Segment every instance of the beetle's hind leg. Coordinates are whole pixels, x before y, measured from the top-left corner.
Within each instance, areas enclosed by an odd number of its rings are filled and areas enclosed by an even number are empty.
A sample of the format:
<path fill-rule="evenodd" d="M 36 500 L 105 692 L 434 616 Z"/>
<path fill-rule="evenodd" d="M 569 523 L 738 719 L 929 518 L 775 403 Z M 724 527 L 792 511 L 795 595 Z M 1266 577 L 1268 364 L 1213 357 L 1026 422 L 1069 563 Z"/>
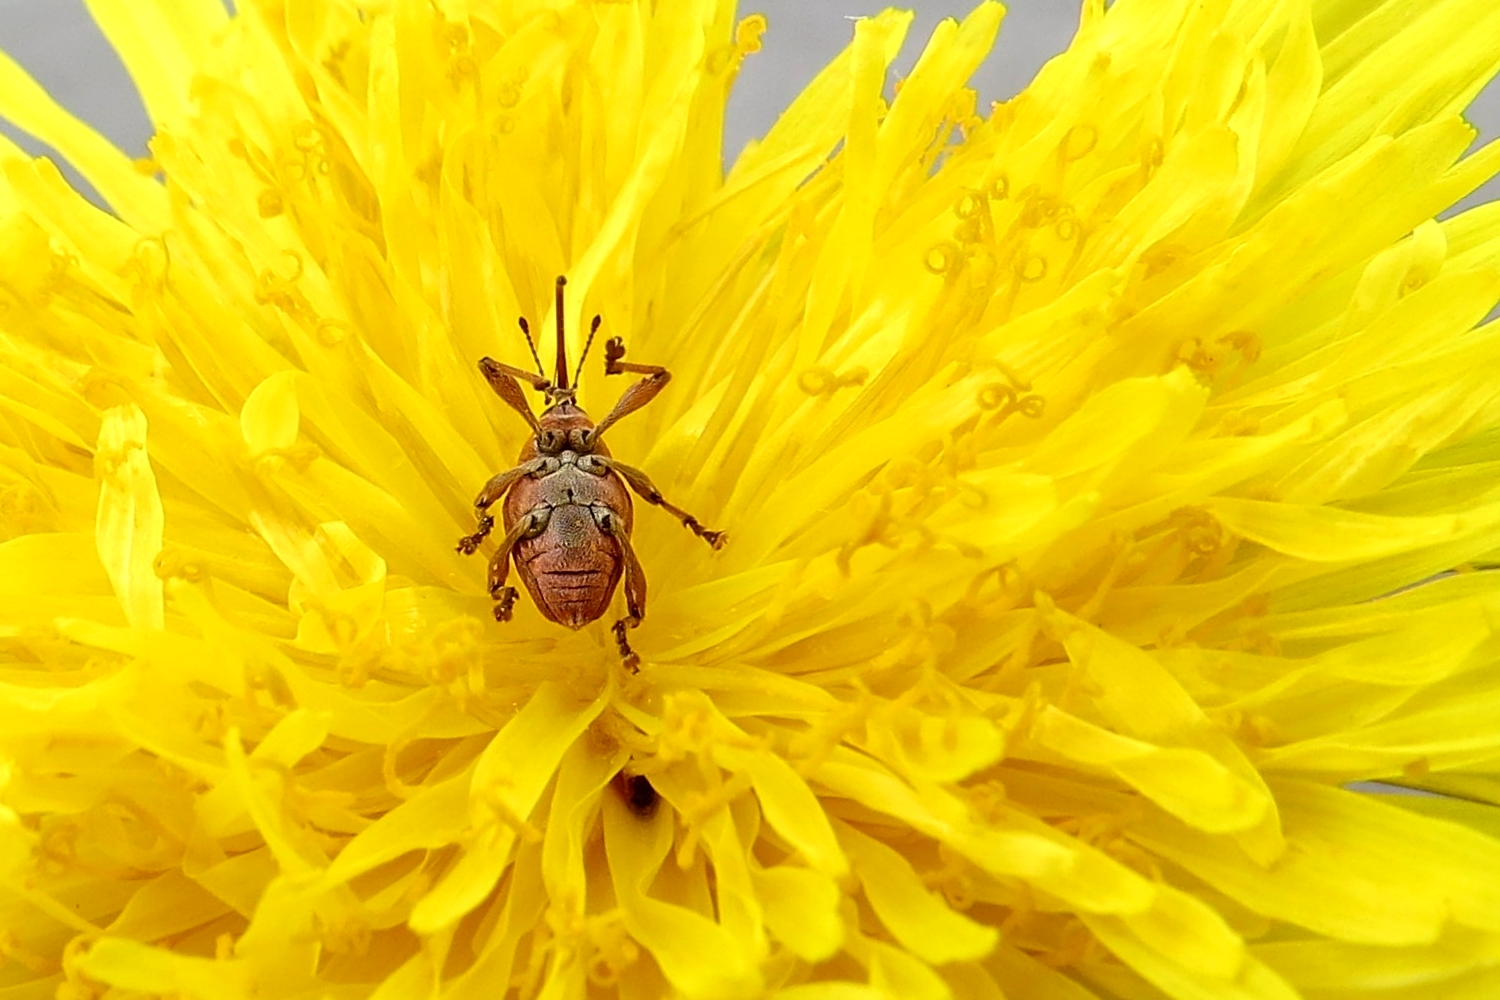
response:
<path fill-rule="evenodd" d="M 645 615 L 647 588 L 645 575 L 628 537 L 615 512 L 601 505 L 594 505 L 591 509 L 601 530 L 615 538 L 619 546 L 624 563 L 623 580 L 628 614 L 614 623 L 612 629 L 624 666 L 631 672 L 637 672 L 639 665 L 639 657 L 628 644 L 627 632 L 640 624 Z"/>
<path fill-rule="evenodd" d="M 488 590 L 491 598 L 495 601 L 494 616 L 497 621 L 504 622 L 511 620 L 513 606 L 518 594 L 515 588 L 506 585 L 512 551 L 519 540 L 540 534 L 546 528 L 551 512 L 551 507 L 537 507 L 526 513 L 508 532 L 491 558 L 488 569 Z"/>

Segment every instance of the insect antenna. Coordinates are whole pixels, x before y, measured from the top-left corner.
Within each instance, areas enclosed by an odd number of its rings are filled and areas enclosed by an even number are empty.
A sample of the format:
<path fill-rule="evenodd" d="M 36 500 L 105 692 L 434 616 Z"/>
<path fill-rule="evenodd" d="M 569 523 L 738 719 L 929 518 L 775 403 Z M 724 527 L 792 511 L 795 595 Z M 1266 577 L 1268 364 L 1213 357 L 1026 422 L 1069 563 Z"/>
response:
<path fill-rule="evenodd" d="M 597 331 L 601 324 L 602 317 L 596 314 L 592 320 L 589 333 L 573 378 L 574 385 L 579 384 L 584 363 Z"/>
<path fill-rule="evenodd" d="M 566 390 L 570 388 L 567 367 L 564 312 L 564 288 L 566 284 L 566 276 L 559 276 L 556 280 L 555 299 L 557 344 L 555 389 Z"/>
<path fill-rule="evenodd" d="M 537 367 L 539 375 L 545 380 L 545 371 L 540 360 L 535 344 L 532 338 L 527 320 L 523 317 L 518 317 L 518 323 L 522 331 Z"/>

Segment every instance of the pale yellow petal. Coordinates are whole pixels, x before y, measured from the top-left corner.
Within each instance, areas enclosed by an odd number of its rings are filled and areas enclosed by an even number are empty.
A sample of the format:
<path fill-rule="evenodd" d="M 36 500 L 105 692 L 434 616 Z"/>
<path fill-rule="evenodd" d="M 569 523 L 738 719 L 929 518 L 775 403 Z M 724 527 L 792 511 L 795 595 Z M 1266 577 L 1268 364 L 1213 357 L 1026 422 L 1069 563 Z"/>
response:
<path fill-rule="evenodd" d="M 161 498 L 147 452 L 147 431 L 145 415 L 138 408 L 131 406 L 112 409 L 104 414 L 95 455 L 96 471 L 100 484 L 96 532 L 99 555 L 131 626 L 160 629 L 164 624 L 164 598 L 162 581 L 153 570 L 162 546 L 164 519 Z"/>

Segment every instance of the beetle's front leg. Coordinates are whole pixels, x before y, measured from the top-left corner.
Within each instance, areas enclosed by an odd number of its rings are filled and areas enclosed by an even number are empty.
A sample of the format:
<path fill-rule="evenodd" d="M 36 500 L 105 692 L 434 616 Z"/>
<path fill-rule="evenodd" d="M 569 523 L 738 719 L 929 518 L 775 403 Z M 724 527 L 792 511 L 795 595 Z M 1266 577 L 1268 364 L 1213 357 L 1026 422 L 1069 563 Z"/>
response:
<path fill-rule="evenodd" d="M 494 525 L 494 518 L 488 512 L 488 508 L 503 497 L 510 487 L 523 478 L 541 471 L 546 463 L 545 458 L 539 457 L 492 477 L 478 494 L 474 503 L 477 519 L 478 529 L 474 534 L 461 537 L 455 550 L 465 555 L 474 553 L 480 544 L 490 533 Z"/>
<path fill-rule="evenodd" d="M 511 553 L 519 540 L 540 534 L 546 528 L 551 512 L 551 507 L 539 507 L 533 509 L 520 518 L 506 535 L 491 558 L 488 569 L 488 592 L 495 603 L 494 616 L 497 621 L 503 622 L 511 620 L 513 606 L 517 596 L 516 588 L 506 585 Z"/>
<path fill-rule="evenodd" d="M 603 505 L 594 505 L 592 509 L 595 519 L 601 530 L 615 538 L 619 545 L 624 563 L 623 581 L 628 614 L 614 623 L 612 629 L 624 665 L 632 674 L 639 669 L 639 657 L 628 644 L 627 632 L 640 624 L 645 614 L 647 588 L 645 575 L 628 537 L 614 512 Z"/>
<path fill-rule="evenodd" d="M 606 342 L 606 375 L 633 373 L 647 376 L 625 390 L 610 412 L 589 432 L 590 442 L 597 442 L 614 423 L 650 403 L 669 381 L 671 376 L 665 367 L 624 362 L 625 347 L 621 338 L 613 337 Z"/>

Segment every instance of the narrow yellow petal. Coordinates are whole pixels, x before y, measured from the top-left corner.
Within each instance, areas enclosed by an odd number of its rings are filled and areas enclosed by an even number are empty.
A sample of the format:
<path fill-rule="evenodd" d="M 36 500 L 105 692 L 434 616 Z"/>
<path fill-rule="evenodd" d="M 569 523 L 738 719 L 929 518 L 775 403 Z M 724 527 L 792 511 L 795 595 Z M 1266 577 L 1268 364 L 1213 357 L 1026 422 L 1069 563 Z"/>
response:
<path fill-rule="evenodd" d="M 1500 895 L 1500 843 L 1464 827 L 1415 815 L 1339 789 L 1321 787 L 1305 781 L 1280 780 L 1273 784 L 1283 811 L 1289 846 L 1281 861 L 1267 868 L 1208 850 L 1199 836 L 1158 821 L 1142 841 L 1257 911 L 1349 942 L 1392 945 L 1417 945 L 1432 943 L 1450 922 L 1493 933 L 1500 930 L 1494 899 Z"/>
<path fill-rule="evenodd" d="M 1285 980 L 1259 961 L 1248 957 L 1233 974 L 1216 976 L 1204 974 L 1183 966 L 1176 961 L 1176 956 L 1142 946 L 1126 921 L 1111 917 L 1087 917 L 1084 922 L 1115 953 L 1167 995 L 1184 1000 L 1299 1000 L 1298 994 Z"/>
<path fill-rule="evenodd" d="M 105 200 L 123 219 L 142 230 L 154 234 L 168 225 L 166 194 L 161 185 L 138 170 L 129 157 L 97 132 L 63 109 L 11 58 L 0 52 L 0 116 L 40 141 L 54 148 L 94 186 Z"/>
<path fill-rule="evenodd" d="M 1367 561 L 1446 542 L 1489 537 L 1500 524 L 1500 502 L 1481 503 L 1459 513 L 1406 518 L 1386 517 L 1324 507 L 1276 503 L 1223 497 L 1211 501 L 1204 506 L 1229 530 L 1283 553 L 1315 562 Z"/>
<path fill-rule="evenodd" d="M 839 846 L 826 816 L 816 805 L 816 799 L 804 780 L 782 758 L 763 752 L 747 751 L 720 745 L 715 754 L 716 759 L 729 770 L 746 774 L 759 800 L 767 822 L 792 844 L 811 868 L 832 877 L 843 876 L 848 870 L 848 863 Z"/>
<path fill-rule="evenodd" d="M 1478 987 L 1493 989 L 1500 975 L 1493 967 L 1500 958 L 1500 941 L 1492 936 L 1447 935 L 1431 946 L 1390 949 L 1330 940 L 1309 940 L 1265 943 L 1253 947 L 1254 953 L 1300 989 L 1349 996 L 1377 992 L 1380 997 L 1400 997 L 1404 1000 L 1428 996 L 1454 997 L 1487 995 Z M 1478 964 L 1479 975 L 1468 974 Z"/>
<path fill-rule="evenodd" d="M 1060 971 L 1046 966 L 1027 953 L 1002 942 L 991 964 L 997 982 L 1006 992 L 1006 997 L 1023 995 L 1032 1000 L 1095 1000 L 1098 995 Z"/>
<path fill-rule="evenodd" d="M 1262 822 L 1270 804 L 1259 788 L 1237 777 L 1234 772 L 1207 754 L 1197 750 L 1161 747 L 1109 733 L 1050 707 L 1031 725 L 1029 738 L 1063 756 L 1084 765 L 1106 769 L 1179 818 L 1197 828 L 1221 833 L 1243 830 Z"/>
<path fill-rule="evenodd" d="M 230 1000 L 251 997 L 255 991 L 248 964 L 241 961 L 194 957 L 120 938 L 108 937 L 93 943 L 83 955 L 78 969 L 93 980 L 121 989 L 151 993 L 175 993 L 196 998 L 218 997 Z"/>
<path fill-rule="evenodd" d="M 882 991 L 886 996 L 908 998 L 915 1000 L 952 1000 L 953 996 L 946 983 L 925 963 L 906 950 L 880 941 L 870 940 L 861 943 L 869 970 L 871 985 Z"/>
<path fill-rule="evenodd" d="M 855 872 L 864 887 L 871 906 L 893 936 L 906 948 L 924 961 L 932 964 L 979 959 L 990 953 L 999 938 L 993 928 L 985 927 L 951 909 L 923 886 L 916 873 L 898 852 L 848 827 L 840 827 L 840 839 L 850 854 Z"/>
<path fill-rule="evenodd" d="M 1467 105 L 1498 64 L 1493 49 L 1482 42 L 1500 29 L 1500 18 L 1492 6 L 1473 0 L 1448 0 L 1435 4 L 1389 4 L 1370 20 L 1369 30 L 1345 32 L 1328 50 L 1329 82 L 1300 144 L 1305 164 L 1312 168 L 1374 135 L 1399 132 Z M 1405 77 L 1400 88 L 1384 85 L 1396 73 L 1404 73 L 1417 65 L 1421 70 Z M 1467 24 L 1471 29 L 1455 40 L 1446 27 L 1454 22 Z M 1443 59 L 1432 58 L 1441 51 Z"/>
<path fill-rule="evenodd" d="M 549 895 L 564 905 L 581 907 L 586 899 L 588 879 L 584 866 L 584 841 L 601 791 L 624 763 L 623 755 L 608 756 L 600 754 L 588 741 L 580 740 L 568 749 L 559 766 L 557 781 L 552 793 L 547 824 L 543 832 L 543 876 Z"/>
<path fill-rule="evenodd" d="M 767 930 L 792 953 L 809 962 L 816 963 L 832 957 L 842 945 L 845 937 L 845 926 L 839 911 L 842 894 L 837 884 L 830 878 L 812 870 L 793 865 L 780 865 L 752 871 L 757 895 L 763 907 Z"/>
<path fill-rule="evenodd" d="M 129 622 L 135 627 L 161 629 L 164 624 L 164 596 L 162 580 L 155 573 L 155 561 L 162 548 L 164 519 L 161 499 L 147 453 L 146 418 L 139 408 L 131 406 L 113 408 L 104 414 L 95 459 L 100 486 L 96 530 L 99 555 Z"/>
<path fill-rule="evenodd" d="M 123 60 L 139 90 L 153 123 L 178 125 L 190 111 L 189 99 L 196 63 L 210 48 L 216 35 L 228 22 L 228 10 L 216 0 L 201 0 L 126 2 L 119 0 L 85 0 L 92 15 Z"/>
<path fill-rule="evenodd" d="M 1275 59 L 1267 71 L 1267 105 L 1277 112 L 1265 116 L 1259 143 L 1260 149 L 1257 182 L 1263 187 L 1283 169 L 1316 106 L 1322 86 L 1324 72 L 1323 61 L 1308 4 L 1299 4 L 1291 9 L 1287 34 Z"/>
<path fill-rule="evenodd" d="M 483 900 L 511 861 L 517 838 L 540 839 L 540 835 L 530 823 L 532 811 L 568 748 L 604 707 L 607 691 L 591 702 L 578 703 L 561 684 L 545 684 L 492 740 L 476 764 L 470 789 L 469 817 L 480 840 L 414 908 L 410 920 L 412 928 L 430 931 L 451 925 Z"/>
<path fill-rule="evenodd" d="M 670 818 L 659 811 L 654 818 L 639 818 L 614 796 L 603 799 L 603 829 L 615 891 L 632 936 L 651 952 L 670 984 L 688 997 L 748 998 L 761 993 L 761 976 L 746 949 L 746 943 L 731 937 L 723 927 L 691 909 L 649 897 L 644 890 L 660 868 L 670 846 L 672 828 Z"/>

